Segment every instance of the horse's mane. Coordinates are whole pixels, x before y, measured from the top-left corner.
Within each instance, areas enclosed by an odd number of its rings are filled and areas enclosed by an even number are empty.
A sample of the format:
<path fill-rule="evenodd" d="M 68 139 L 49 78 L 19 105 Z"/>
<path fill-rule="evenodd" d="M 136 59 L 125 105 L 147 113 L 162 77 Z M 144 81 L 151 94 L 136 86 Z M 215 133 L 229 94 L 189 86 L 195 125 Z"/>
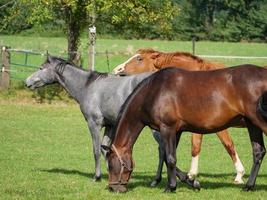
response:
<path fill-rule="evenodd" d="M 80 68 L 76 66 L 72 61 L 64 59 L 65 58 L 54 56 L 49 56 L 54 60 L 56 60 L 60 62 L 60 65 L 69 65 L 73 66 L 77 68 Z M 48 57 L 47 60 L 48 62 Z"/>
<path fill-rule="evenodd" d="M 183 56 L 191 58 L 199 62 L 204 62 L 206 61 L 201 58 L 190 53 L 186 52 L 172 52 L 168 53 L 154 50 L 155 49 L 149 48 L 144 48 L 146 49 L 141 49 L 137 50 L 137 53 L 144 54 L 148 54 L 157 53 L 164 56 L 170 57 L 174 57 Z"/>
<path fill-rule="evenodd" d="M 110 75 L 108 73 L 104 73 L 95 71 L 91 71 L 90 76 L 89 75 L 90 82 L 92 82 L 98 79 L 100 79 L 108 77 Z"/>
<path fill-rule="evenodd" d="M 60 62 L 60 65 L 63 67 L 67 65 L 71 65 L 73 67 L 86 72 L 88 71 L 86 70 L 81 67 L 79 67 L 69 60 L 65 60 L 65 59 L 60 57 L 52 56 L 52 58 Z M 90 82 L 91 82 L 99 78 L 104 78 L 108 76 L 109 74 L 104 72 L 103 74 L 103 72 L 91 71 L 89 78 L 90 78 Z"/>

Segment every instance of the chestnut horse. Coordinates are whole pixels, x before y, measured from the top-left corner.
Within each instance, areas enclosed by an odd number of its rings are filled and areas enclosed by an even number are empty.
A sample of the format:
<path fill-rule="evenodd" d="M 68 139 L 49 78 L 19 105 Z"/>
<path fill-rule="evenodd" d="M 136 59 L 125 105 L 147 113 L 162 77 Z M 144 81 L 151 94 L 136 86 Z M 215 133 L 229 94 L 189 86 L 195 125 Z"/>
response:
<path fill-rule="evenodd" d="M 189 53 L 180 52 L 170 53 L 165 53 L 153 50 L 154 49 L 141 49 L 137 51 L 137 54 L 132 57 L 122 64 L 117 66 L 113 71 L 116 74 L 133 74 L 151 71 L 155 71 L 159 70 L 168 66 L 172 66 L 182 68 L 187 70 L 196 71 L 205 71 L 215 69 L 223 68 L 225 66 L 220 63 L 213 63 L 202 59 Z M 234 181 L 239 184 L 243 183 L 242 177 L 246 173 L 243 166 L 234 147 L 233 142 L 227 130 L 224 130 L 217 133 L 217 135 L 227 151 L 231 158 L 234 164 L 237 174 Z M 192 153 L 192 160 L 190 169 L 188 173 L 188 177 L 192 178 L 196 177 L 198 172 L 198 167 L 199 153 L 200 153 L 203 135 L 199 134 L 192 134 Z M 162 165 L 163 161 L 161 158 L 159 166 L 162 166 Z M 158 176 L 162 173 L 158 172 L 156 176 Z M 158 177 L 154 180 L 161 180 Z M 162 152 L 158 153 L 162 155 Z M 163 169 L 161 168 L 162 169 L 158 169 L 159 171 Z M 163 151 L 162 148 L 160 151 Z"/>
<path fill-rule="evenodd" d="M 187 131 L 196 132 L 202 134 L 211 133 L 222 130 L 229 127 L 235 127 L 246 126 L 248 130 L 253 152 L 253 163 L 250 175 L 244 189 L 246 191 L 250 190 L 254 187 L 257 175 L 264 156 L 266 152 L 263 139 L 263 132 L 267 134 L 267 70 L 253 65 L 241 65 L 234 67 L 209 71 L 191 71 L 175 68 L 168 68 L 159 71 L 142 81 L 139 85 L 128 98 L 122 107 L 119 115 L 111 148 L 107 156 L 109 167 L 109 188 L 119 192 L 123 192 L 127 190 L 127 185 L 133 168 L 132 149 L 142 129 L 146 126 L 159 131 L 164 141 L 167 164 L 167 170 L 168 182 L 165 191 L 168 192 L 176 190 L 176 149 L 182 132 Z"/>

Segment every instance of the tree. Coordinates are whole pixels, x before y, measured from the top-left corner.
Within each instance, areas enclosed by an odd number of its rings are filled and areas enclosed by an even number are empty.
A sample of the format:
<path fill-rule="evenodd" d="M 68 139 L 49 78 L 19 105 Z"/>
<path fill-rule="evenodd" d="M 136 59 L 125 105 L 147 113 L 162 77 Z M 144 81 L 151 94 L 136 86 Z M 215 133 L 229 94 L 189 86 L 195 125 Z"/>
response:
<path fill-rule="evenodd" d="M 70 60 L 74 61 L 77 55 L 77 51 L 79 44 L 79 38 L 82 31 L 88 22 L 88 12 L 87 7 L 91 2 L 87 0 L 17 0 L 12 9 L 9 16 L 14 16 L 14 15 L 18 17 L 26 14 L 27 12 L 26 21 L 28 25 L 41 25 L 45 22 L 50 22 L 56 19 L 60 19 L 65 22 L 65 26 L 64 31 L 66 34 L 68 42 L 68 46 L 67 48 Z"/>
<path fill-rule="evenodd" d="M 169 0 L 126 0 L 122 1 L 116 0 L 99 0 L 96 5 L 98 16 L 98 22 L 107 24 L 111 26 L 110 30 L 116 34 L 123 35 L 130 38 L 151 38 L 149 39 L 160 38 L 170 39 L 173 37 L 172 22 L 175 16 L 179 13 L 179 9 L 177 5 L 173 1 Z"/>
<path fill-rule="evenodd" d="M 28 25 L 41 25 L 46 22 L 51 22 L 58 18 L 65 22 L 65 32 L 68 39 L 68 51 L 70 60 L 75 60 L 76 54 L 79 44 L 79 37 L 87 25 L 92 24 L 92 19 L 90 16 L 94 8 L 96 12 L 97 24 L 106 26 L 109 25 L 114 29 L 116 33 L 121 33 L 125 34 L 128 32 L 132 32 L 131 36 L 136 35 L 136 37 L 145 37 L 150 30 L 157 34 L 153 37 L 158 37 L 162 35 L 166 38 L 170 38 L 172 33 L 171 21 L 178 11 L 177 7 L 173 5 L 172 0 L 127 0 L 123 1 L 119 0 L 96 0 L 92 1 L 88 0 L 17 0 L 12 9 L 9 16 L 20 16 L 26 13 L 27 15 L 25 19 Z M 23 7 L 25 9 L 19 9 Z"/>
<path fill-rule="evenodd" d="M 179 34 L 179 36 L 189 40 L 192 37 L 196 37 L 197 39 L 214 40 L 239 41 L 244 40 L 266 40 L 267 20 L 266 11 L 267 13 L 267 0 L 227 0 L 192 0 L 188 1 L 182 0 L 176 0 L 182 10 L 174 20 L 174 28 Z"/>

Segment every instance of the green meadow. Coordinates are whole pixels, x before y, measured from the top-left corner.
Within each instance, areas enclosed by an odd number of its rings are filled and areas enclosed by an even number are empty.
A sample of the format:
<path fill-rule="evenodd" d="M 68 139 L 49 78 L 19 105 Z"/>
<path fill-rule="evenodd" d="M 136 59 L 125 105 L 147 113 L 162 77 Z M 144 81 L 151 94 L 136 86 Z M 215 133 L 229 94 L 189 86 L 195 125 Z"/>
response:
<path fill-rule="evenodd" d="M 149 129 L 145 128 L 139 137 L 134 147 L 134 153 L 135 167 L 128 186 L 129 190 L 126 194 L 111 193 L 107 188 L 108 174 L 104 159 L 102 157 L 102 166 L 103 178 L 101 182 L 93 182 L 94 168 L 94 160 L 92 150 L 92 140 L 86 124 L 77 104 L 71 100 L 57 100 L 41 104 L 32 97 L 35 93 L 25 88 L 21 90 L 0 91 L 0 199 L 79 199 L 100 200 L 107 199 L 111 200 L 125 199 L 129 200 L 144 199 L 152 200 L 187 199 L 266 199 L 267 191 L 267 161 L 263 161 L 256 184 L 255 190 L 251 192 L 242 192 L 243 185 L 235 185 L 233 181 L 235 172 L 231 159 L 215 134 L 204 137 L 200 158 L 198 179 L 202 188 L 199 192 L 178 181 L 177 192 L 169 194 L 163 193 L 166 183 L 166 167 L 164 167 L 162 184 L 155 188 L 150 188 L 150 184 L 155 174 L 157 168 L 158 156 L 157 144 L 153 138 Z M 192 42 L 148 40 L 120 40 L 98 39 L 96 45 L 97 52 L 110 52 L 109 59 L 110 68 L 107 67 L 107 59 L 105 54 L 96 54 L 96 70 L 106 72 L 127 59 L 139 48 L 152 48 L 163 51 L 192 51 Z M 256 56 L 267 56 L 267 45 L 258 43 L 196 42 L 196 53 L 202 55 Z M 53 55 L 63 55 L 66 48 L 66 40 L 62 38 L 52 38 L 9 36 L 0 36 L 0 45 L 10 46 L 14 49 L 25 49 L 45 53 L 47 49 Z M 247 181 L 252 163 L 252 152 L 248 134 L 246 129 L 232 128 L 230 131 L 240 158 L 245 166 L 246 173 L 243 181 Z M 191 144 L 190 133 L 183 133 L 177 152 L 177 164 L 184 172 L 189 169 L 191 158 Z M 210 59 L 219 62 L 223 62 L 230 66 L 245 63 L 263 65 L 267 64 L 267 60 L 255 59 L 251 60 L 233 59 Z M 87 64 L 87 40 L 82 38 L 80 50 L 84 58 L 84 69 Z M 28 58 L 30 63 L 37 66 L 42 63 L 43 56 L 33 56 Z M 11 54 L 13 62 L 22 62 L 26 59 L 21 55 Z M 23 80 L 30 72 L 20 75 L 13 74 Z"/>
<path fill-rule="evenodd" d="M 164 167 L 162 184 L 155 188 L 150 188 L 149 185 L 155 174 L 158 160 L 157 145 L 153 138 L 149 129 L 145 129 L 140 135 L 134 147 L 135 168 L 129 183 L 129 192 L 122 194 L 110 193 L 107 188 L 108 176 L 103 157 L 102 164 L 103 180 L 97 183 L 92 180 L 94 172 L 94 160 L 92 152 L 92 141 L 83 117 L 75 103 L 64 104 L 59 102 L 52 104 L 22 103 L 18 101 L 1 101 L 0 106 L 0 186 L 0 199 L 88 199 L 92 200 L 115 199 L 212 199 L 265 199 L 267 192 L 267 178 L 266 171 L 267 163 L 264 159 L 256 184 L 255 191 L 251 192 L 242 192 L 242 185 L 235 185 L 233 181 L 235 173 L 234 167 L 230 158 L 216 135 L 208 135 L 204 137 L 200 159 L 199 168 L 200 174 L 198 178 L 202 187 L 201 191 L 197 191 L 190 188 L 178 181 L 177 192 L 169 194 L 163 193 L 166 183 L 166 168 Z M 231 129 L 230 132 L 246 170 L 245 181 L 247 180 L 252 162 L 252 156 L 251 147 L 246 129 Z M 189 169 L 191 156 L 190 152 L 190 133 L 184 133 L 177 151 L 177 165 L 184 170 Z"/>

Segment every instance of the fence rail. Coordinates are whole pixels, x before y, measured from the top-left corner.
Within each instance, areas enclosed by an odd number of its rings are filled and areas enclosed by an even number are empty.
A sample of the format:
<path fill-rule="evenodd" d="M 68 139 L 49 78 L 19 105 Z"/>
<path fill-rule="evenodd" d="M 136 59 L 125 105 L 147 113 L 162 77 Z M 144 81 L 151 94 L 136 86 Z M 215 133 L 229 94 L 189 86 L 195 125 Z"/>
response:
<path fill-rule="evenodd" d="M 0 46 L 1 55 L 0 56 L 0 88 L 4 89 L 8 89 L 10 85 L 10 79 L 20 80 L 24 80 L 27 75 L 32 72 L 39 67 L 39 64 L 30 64 L 29 61 L 32 56 L 47 56 L 49 51 L 43 52 L 37 52 L 29 50 L 21 49 L 15 49 L 8 47 L 4 46 Z M 246 60 L 253 59 L 267 60 L 267 57 L 263 56 L 235 56 L 213 55 L 204 55 L 198 54 L 197 56 L 204 58 L 230 59 L 242 59 Z M 109 56 L 118 55 L 129 56 L 132 54 L 126 51 L 122 52 L 112 52 L 107 50 L 105 51 L 93 52 L 93 55 L 100 55 L 106 58 L 107 68 L 110 72 L 110 60 Z M 79 51 L 79 60 L 84 56 L 88 56 L 88 54 L 84 54 L 82 55 Z M 13 54 L 21 54 L 18 59 L 14 59 L 15 55 Z M 195 45 L 193 40 L 193 54 L 195 51 Z M 44 59 L 40 58 L 40 61 Z M 66 54 L 68 52 L 63 52 Z M 81 59 L 80 62 L 81 64 Z"/>
<path fill-rule="evenodd" d="M 197 56 L 205 58 L 217 58 L 232 59 L 267 59 L 267 57 L 257 56 L 229 56 L 213 55 L 197 55 Z"/>

